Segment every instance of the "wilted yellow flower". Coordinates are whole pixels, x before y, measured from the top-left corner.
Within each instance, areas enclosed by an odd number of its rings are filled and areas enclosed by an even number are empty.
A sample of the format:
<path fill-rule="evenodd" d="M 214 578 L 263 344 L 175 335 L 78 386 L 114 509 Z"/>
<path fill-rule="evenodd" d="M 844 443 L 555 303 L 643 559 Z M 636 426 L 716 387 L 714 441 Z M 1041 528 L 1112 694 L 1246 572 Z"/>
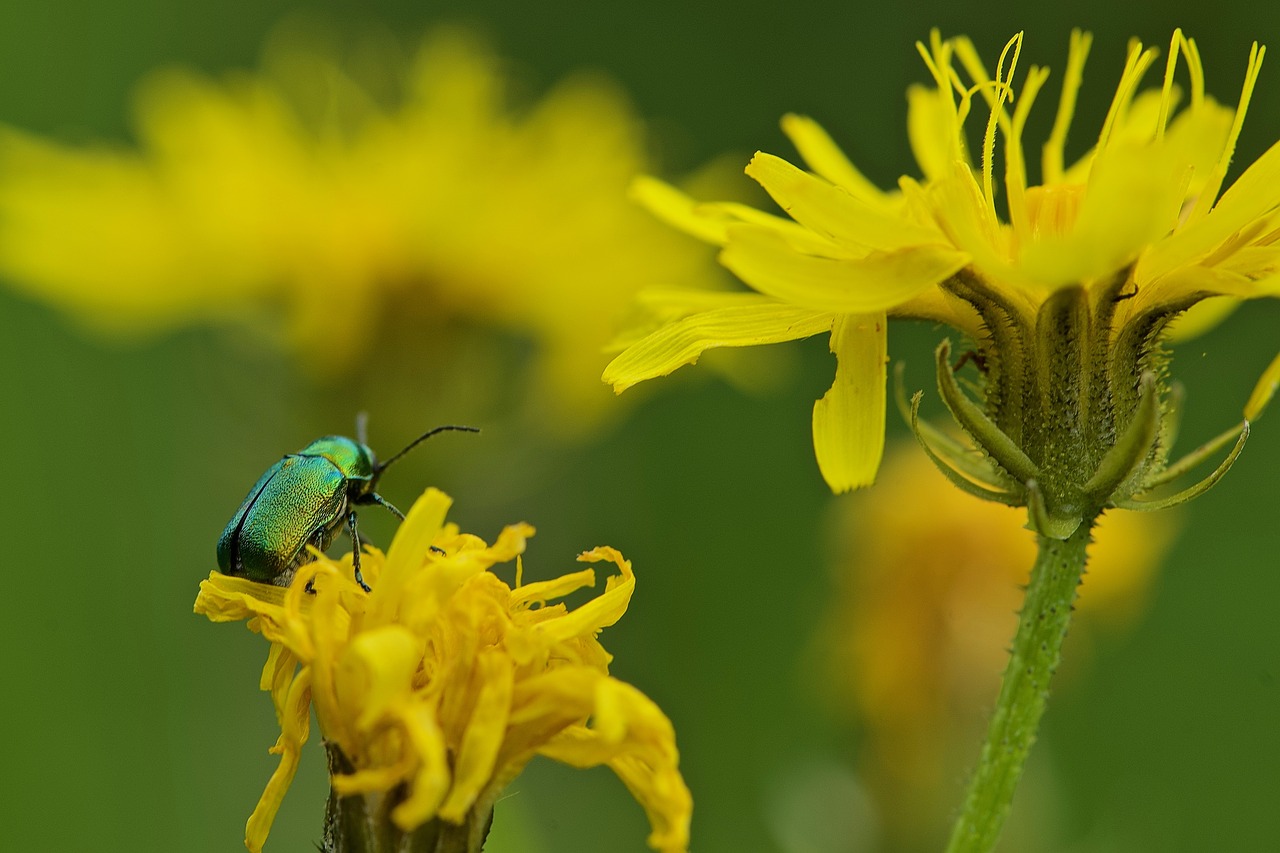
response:
<path fill-rule="evenodd" d="M 699 204 L 659 181 L 642 180 L 634 190 L 660 217 L 722 248 L 720 260 L 757 292 L 696 299 L 668 293 L 666 324 L 633 344 L 608 366 L 603 378 L 618 391 L 695 361 L 709 347 L 758 345 L 829 333 L 837 362 L 835 385 L 813 409 L 814 444 L 821 472 L 835 492 L 867 485 L 874 478 L 883 448 L 887 316 L 915 317 L 945 323 L 966 334 L 980 348 L 986 414 L 1021 452 L 1001 454 L 981 440 L 1001 470 L 975 474 L 983 486 L 1025 504 L 1024 484 L 1037 479 L 1048 511 L 1067 535 L 1071 518 L 1142 493 L 1164 464 L 1160 448 L 1152 448 L 1150 463 L 1114 494 L 1083 489 L 1105 452 L 1129 424 L 1155 420 L 1137 416 L 1146 371 L 1154 377 L 1153 400 L 1165 371 L 1159 345 L 1170 322 L 1209 297 L 1247 298 L 1280 295 L 1280 144 L 1271 148 L 1220 195 L 1264 54 L 1255 44 L 1234 110 L 1207 97 L 1197 44 L 1175 31 L 1161 86 L 1139 88 L 1158 51 L 1132 42 L 1109 110 L 1090 150 L 1074 164 L 1065 164 L 1064 152 L 1091 38 L 1074 32 L 1053 128 L 1042 148 L 1038 184 L 1033 184 L 1022 139 L 1029 113 L 1050 72 L 1034 65 L 1017 83 L 1022 36 L 1011 39 L 992 74 L 967 37 L 944 40 L 935 32 L 927 45 L 917 45 L 934 82 L 909 89 L 908 136 L 923 177 L 901 177 L 895 190 L 880 191 L 855 168 L 828 135 L 811 119 L 789 114 L 781 124 L 811 171 L 759 152 L 745 170 L 768 191 L 789 219 L 736 204 Z M 967 128 L 975 97 L 990 106 L 978 157 L 970 153 Z M 1081 447 L 1064 450 L 1054 429 L 1074 412 L 1085 422 Z M 1062 472 L 1045 469 L 1065 451 L 1080 482 L 1050 483 Z M 1181 64 L 1188 78 L 1185 90 L 1174 82 Z"/>
<path fill-rule="evenodd" d="M 471 325 L 504 332 L 534 342 L 536 394 L 548 394 L 567 425 L 609 408 L 610 395 L 598 385 L 599 354 L 638 287 L 655 281 L 699 288 L 721 276 L 707 249 L 663 226 L 625 197 L 630 178 L 656 166 L 646 152 L 643 125 L 617 87 L 596 76 L 565 80 L 528 109 L 514 107 L 502 64 L 465 33 L 445 29 L 427 39 L 405 70 L 381 68 L 395 94 L 377 99 L 341 62 L 297 39 L 279 38 L 267 53 L 262 71 L 214 80 L 187 69 L 156 72 L 141 86 L 136 101 L 137 151 L 115 146 L 70 146 L 7 129 L 0 137 L 0 274 L 21 290 L 62 307 L 93 326 L 142 331 L 235 318 L 278 333 L 312 366 L 327 373 L 347 367 L 375 346 L 387 348 L 389 329 L 407 339 L 398 348 L 418 353 Z"/>
<path fill-rule="evenodd" d="M 595 548 L 578 559 L 611 562 L 618 570 L 599 596 L 573 610 L 549 602 L 596 583 L 593 568 L 548 581 L 520 584 L 520 557 L 533 528 L 522 524 L 506 528 L 492 546 L 444 521 L 450 498 L 430 488 L 410 511 L 385 555 L 369 547 L 360 564 L 373 592 L 367 594 L 354 582 L 349 556 L 339 563 L 322 556 L 299 569 L 288 590 L 214 573 L 202 585 L 194 608 L 214 621 L 249 620 L 249 627 L 272 643 L 260 685 L 271 692 L 282 732 L 272 751 L 282 758 L 247 826 L 246 847 L 259 851 L 296 770 L 312 707 L 331 752 L 340 757 L 330 780 L 335 797 L 370 797 L 401 833 L 441 820 L 467 841 L 457 849 L 478 850 L 498 795 L 536 754 L 581 767 L 608 764 L 646 810 L 652 826 L 649 845 L 664 853 L 686 850 L 692 799 L 680 774 L 672 724 L 656 705 L 635 688 L 608 676 L 610 657 L 596 636 L 625 612 L 636 582 L 629 563 L 610 547 Z M 516 559 L 516 587 L 512 588 L 487 569 Z"/>
<path fill-rule="evenodd" d="M 903 445 L 887 454 L 884 474 L 874 493 L 840 505 L 836 520 L 840 535 L 834 566 L 835 594 L 817 640 L 826 675 L 823 682 L 840 709 L 857 720 L 865 738 L 859 751 L 860 764 L 882 807 L 887 827 L 899 838 L 932 839 L 954 806 L 946 781 L 960 776 L 973 760 L 971 738 L 985 721 L 1003 669 L 1036 549 L 1035 535 L 1023 528 L 1019 511 L 953 490 L 919 449 Z M 1174 535 L 1168 515 L 1116 511 L 1105 516 L 1094 529 L 1089 565 L 1077 601 L 1079 614 L 1072 631 L 1117 627 L 1130 621 L 1142 607 L 1151 579 Z"/>

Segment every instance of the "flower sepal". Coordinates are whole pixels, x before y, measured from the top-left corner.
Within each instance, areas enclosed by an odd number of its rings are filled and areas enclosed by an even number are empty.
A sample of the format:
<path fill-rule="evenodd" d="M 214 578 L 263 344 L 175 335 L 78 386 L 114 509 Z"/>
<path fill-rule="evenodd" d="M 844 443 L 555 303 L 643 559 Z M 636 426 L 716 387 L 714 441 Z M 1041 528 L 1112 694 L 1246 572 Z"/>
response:
<path fill-rule="evenodd" d="M 1167 389 L 1162 381 L 1165 357 L 1158 335 L 1176 311 L 1152 318 L 1146 334 L 1129 326 L 1116 331 L 1112 326 L 1114 305 L 1125 298 L 1126 277 L 1117 276 L 1098 294 L 1081 287 L 1063 287 L 1046 300 L 1032 320 L 989 302 L 973 301 L 991 337 L 978 343 L 974 356 L 952 363 L 952 343 L 945 339 L 934 352 L 939 395 L 968 441 L 957 441 L 919 420 L 919 393 L 908 406 L 900 388 L 897 401 L 919 442 L 941 472 L 960 488 L 983 499 L 1028 508 L 1028 528 L 1049 539 L 1066 540 L 1084 523 L 1110 507 L 1148 511 L 1171 507 L 1204 493 L 1222 478 L 1238 456 L 1249 433 L 1248 419 L 1172 464 L 1168 460 L 1182 409 L 1182 396 L 1177 386 Z M 1163 487 L 1182 477 L 1232 442 L 1236 444 L 1214 471 L 1198 483 L 1172 495 L 1158 496 Z M 1246 415 L 1260 412 L 1274 379 L 1267 372 L 1246 409 Z M 978 381 L 963 383 L 957 373 L 970 360 L 978 366 Z M 962 295 L 969 277 L 961 274 L 954 282 Z M 1130 352 L 1137 340 L 1146 343 Z"/>

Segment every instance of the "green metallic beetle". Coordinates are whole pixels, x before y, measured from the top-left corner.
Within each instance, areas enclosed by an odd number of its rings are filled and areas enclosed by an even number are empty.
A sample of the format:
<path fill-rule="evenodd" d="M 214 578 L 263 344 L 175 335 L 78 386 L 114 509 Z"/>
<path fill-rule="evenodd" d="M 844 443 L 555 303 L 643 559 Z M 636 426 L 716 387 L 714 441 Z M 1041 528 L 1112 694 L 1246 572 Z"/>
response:
<path fill-rule="evenodd" d="M 360 543 L 355 506 L 380 504 L 402 520 L 405 515 L 375 492 L 378 480 L 385 469 L 427 438 L 447 430 L 478 432 L 474 427 L 446 425 L 429 430 L 380 465 L 365 440 L 365 421 L 362 415 L 357 421 L 358 440 L 340 436 L 328 436 L 315 440 L 298 452 L 286 455 L 258 480 L 216 543 L 219 568 L 225 574 L 265 583 L 287 584 L 295 568 L 312 560 L 307 545 L 324 552 L 345 523 L 353 543 L 354 579 L 366 592 L 370 591 L 360 572 Z"/>

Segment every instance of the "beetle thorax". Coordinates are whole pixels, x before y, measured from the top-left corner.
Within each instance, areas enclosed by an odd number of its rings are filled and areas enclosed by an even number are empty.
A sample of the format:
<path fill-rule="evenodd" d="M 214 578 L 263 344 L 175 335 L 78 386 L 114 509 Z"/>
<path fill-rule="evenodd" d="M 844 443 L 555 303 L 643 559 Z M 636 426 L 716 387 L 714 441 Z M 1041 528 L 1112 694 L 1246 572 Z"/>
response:
<path fill-rule="evenodd" d="M 341 436 L 326 436 L 312 442 L 301 450 L 297 455 L 308 456 L 318 456 L 326 459 L 334 465 L 349 482 L 353 496 L 371 491 L 377 470 L 376 456 L 369 447 L 353 439 Z M 360 487 L 369 484 L 364 488 Z"/>

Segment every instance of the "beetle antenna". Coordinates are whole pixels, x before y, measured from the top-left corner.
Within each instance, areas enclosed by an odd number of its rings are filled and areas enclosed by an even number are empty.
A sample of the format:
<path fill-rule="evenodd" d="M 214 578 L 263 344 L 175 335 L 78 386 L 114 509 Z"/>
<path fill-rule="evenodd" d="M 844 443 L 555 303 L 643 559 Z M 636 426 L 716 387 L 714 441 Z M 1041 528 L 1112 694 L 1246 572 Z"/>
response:
<path fill-rule="evenodd" d="M 368 446 L 367 434 L 368 418 L 368 411 L 359 411 L 356 416 L 356 434 L 357 440 L 361 445 Z"/>
<path fill-rule="evenodd" d="M 476 433 L 481 432 L 478 428 L 466 426 L 452 425 L 444 425 L 433 428 L 414 440 L 403 449 L 376 467 L 375 477 L 397 460 L 406 454 L 423 441 L 441 432 L 448 431 L 460 431 Z"/>

